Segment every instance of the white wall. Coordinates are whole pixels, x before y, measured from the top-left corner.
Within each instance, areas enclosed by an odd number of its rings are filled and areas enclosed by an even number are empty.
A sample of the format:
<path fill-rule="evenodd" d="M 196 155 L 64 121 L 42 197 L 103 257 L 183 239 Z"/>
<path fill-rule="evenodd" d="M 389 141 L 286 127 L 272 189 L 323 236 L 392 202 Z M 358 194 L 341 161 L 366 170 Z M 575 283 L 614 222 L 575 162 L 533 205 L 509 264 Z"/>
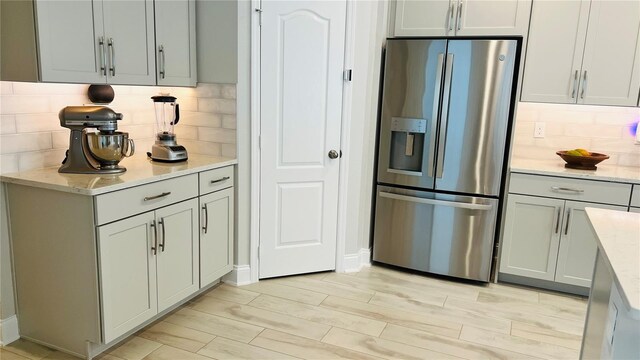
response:
<path fill-rule="evenodd" d="M 634 144 L 634 139 L 628 127 L 640 121 L 640 109 L 631 107 L 594 106 L 580 105 L 547 104 L 519 102 L 514 134 L 513 157 L 535 159 L 559 159 L 555 153 L 559 150 L 567 150 L 577 148 L 583 148 L 591 151 L 608 154 L 612 157 L 602 164 L 615 164 L 621 166 L 640 167 L 640 146 Z M 533 138 L 535 122 L 544 122 L 546 129 L 545 138 Z"/>

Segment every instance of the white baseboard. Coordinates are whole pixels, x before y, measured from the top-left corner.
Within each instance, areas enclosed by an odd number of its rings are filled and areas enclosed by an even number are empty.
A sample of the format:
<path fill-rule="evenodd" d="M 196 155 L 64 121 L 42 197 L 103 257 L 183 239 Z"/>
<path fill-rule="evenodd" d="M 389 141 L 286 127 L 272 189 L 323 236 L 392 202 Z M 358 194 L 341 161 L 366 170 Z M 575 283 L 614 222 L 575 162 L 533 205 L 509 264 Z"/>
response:
<path fill-rule="evenodd" d="M 17 317 L 14 315 L 4 320 L 0 320 L 0 346 L 4 346 L 9 344 L 19 339 L 20 338 Z"/>
<path fill-rule="evenodd" d="M 344 272 L 358 272 L 364 267 L 370 266 L 371 250 L 367 248 L 363 248 L 358 251 L 358 253 L 345 255 L 344 260 Z"/>
<path fill-rule="evenodd" d="M 222 278 L 222 281 L 226 283 L 231 285 L 238 286 L 247 285 L 252 283 L 251 278 L 251 269 L 250 265 L 234 265 L 233 270 Z"/>

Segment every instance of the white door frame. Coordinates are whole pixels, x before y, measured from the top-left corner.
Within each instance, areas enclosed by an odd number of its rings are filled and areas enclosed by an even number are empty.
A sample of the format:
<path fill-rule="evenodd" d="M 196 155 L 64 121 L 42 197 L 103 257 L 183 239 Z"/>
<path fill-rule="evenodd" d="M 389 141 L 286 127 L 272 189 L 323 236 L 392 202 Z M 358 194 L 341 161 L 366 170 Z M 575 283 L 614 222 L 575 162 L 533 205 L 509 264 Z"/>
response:
<path fill-rule="evenodd" d="M 250 86 L 251 157 L 250 212 L 250 278 L 252 283 L 259 280 L 258 248 L 260 241 L 260 189 L 261 177 L 260 126 L 261 122 L 260 111 L 260 24 L 260 14 L 256 9 L 261 9 L 261 0 L 251 0 L 251 42 L 250 63 L 251 67 Z M 344 272 L 344 259 L 346 243 L 346 225 L 345 221 L 347 208 L 346 196 L 349 155 L 346 151 L 349 147 L 349 131 L 351 124 L 350 116 L 352 104 L 352 87 L 350 82 L 344 81 L 343 86 L 343 93 L 341 131 L 341 149 L 345 150 L 340 161 L 339 179 L 336 254 L 336 272 Z M 355 22 L 355 0 L 346 0 L 346 19 L 344 69 L 352 69 L 355 48 L 354 44 Z"/>

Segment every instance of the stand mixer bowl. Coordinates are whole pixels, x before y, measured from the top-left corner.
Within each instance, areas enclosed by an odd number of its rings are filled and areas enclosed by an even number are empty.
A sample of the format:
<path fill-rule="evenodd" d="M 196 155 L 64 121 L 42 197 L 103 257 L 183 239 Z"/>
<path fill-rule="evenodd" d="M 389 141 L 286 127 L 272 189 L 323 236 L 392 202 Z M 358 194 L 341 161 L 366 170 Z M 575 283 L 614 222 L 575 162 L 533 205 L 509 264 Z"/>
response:
<path fill-rule="evenodd" d="M 87 133 L 87 141 L 89 150 L 94 158 L 101 164 L 101 168 L 115 167 L 124 157 L 128 157 L 133 155 L 135 151 L 135 146 L 133 140 L 128 138 L 128 133 L 124 132 L 105 133 L 99 132 L 97 133 Z"/>

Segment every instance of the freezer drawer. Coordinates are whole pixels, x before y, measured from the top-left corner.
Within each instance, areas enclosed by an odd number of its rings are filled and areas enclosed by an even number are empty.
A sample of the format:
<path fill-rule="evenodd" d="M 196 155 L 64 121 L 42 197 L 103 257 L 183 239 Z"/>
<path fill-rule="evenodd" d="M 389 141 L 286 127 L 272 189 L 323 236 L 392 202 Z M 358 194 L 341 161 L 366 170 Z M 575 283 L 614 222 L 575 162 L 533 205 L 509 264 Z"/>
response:
<path fill-rule="evenodd" d="M 495 226 L 498 209 L 498 200 L 485 198 L 441 194 L 429 192 L 414 191 L 378 185 L 375 221 L 373 255 L 374 261 L 421 271 L 480 281 L 489 282 Z"/>

